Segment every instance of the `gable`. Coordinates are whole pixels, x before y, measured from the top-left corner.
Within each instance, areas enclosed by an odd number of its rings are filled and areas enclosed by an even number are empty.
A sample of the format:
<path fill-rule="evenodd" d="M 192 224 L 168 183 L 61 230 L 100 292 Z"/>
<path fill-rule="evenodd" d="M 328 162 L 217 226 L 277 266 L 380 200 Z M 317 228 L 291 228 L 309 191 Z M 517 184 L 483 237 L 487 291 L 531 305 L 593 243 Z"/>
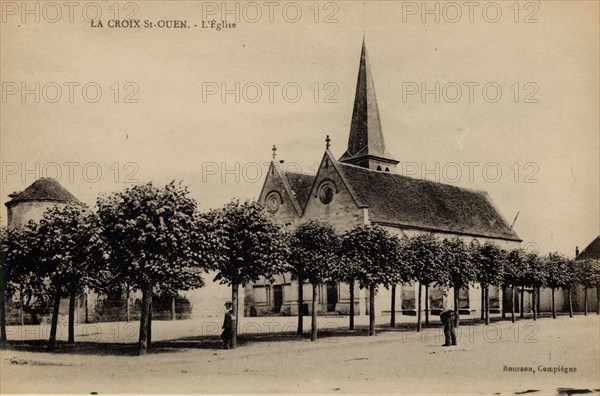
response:
<path fill-rule="evenodd" d="M 307 220 L 317 219 L 329 222 L 340 232 L 360 224 L 364 224 L 366 220 L 364 205 L 359 201 L 355 193 L 346 181 L 344 176 L 339 170 L 339 165 L 329 151 L 326 151 L 323 157 L 312 184 L 302 218 L 302 220 Z"/>
<path fill-rule="evenodd" d="M 269 168 L 260 194 L 257 202 L 279 222 L 285 224 L 292 224 L 298 221 L 301 215 L 301 208 L 291 193 L 289 184 L 278 167 L 272 162 Z"/>
<path fill-rule="evenodd" d="M 584 259 L 600 259 L 600 236 L 598 236 L 584 249 L 580 252 L 580 254 L 575 258 L 579 260 Z"/>

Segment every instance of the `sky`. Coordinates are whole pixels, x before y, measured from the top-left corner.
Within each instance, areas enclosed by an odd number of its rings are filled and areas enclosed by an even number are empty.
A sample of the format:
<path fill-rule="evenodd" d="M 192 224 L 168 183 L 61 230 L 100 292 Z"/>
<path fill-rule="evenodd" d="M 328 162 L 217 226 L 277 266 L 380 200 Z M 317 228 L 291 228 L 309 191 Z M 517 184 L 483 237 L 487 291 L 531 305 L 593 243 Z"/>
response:
<path fill-rule="evenodd" d="M 594 1 L 466 2 L 238 2 L 162 1 L 50 3 L 1 1 L 0 47 L 2 93 L 0 113 L 2 180 L 0 195 L 4 204 L 10 192 L 23 190 L 40 176 L 54 177 L 78 198 L 92 206 L 98 196 L 150 181 L 161 186 L 173 179 L 184 181 L 202 210 L 221 206 L 234 198 L 257 199 L 276 144 L 278 158 L 288 170 L 313 174 L 325 148 L 325 136 L 330 134 L 333 154 L 339 157 L 346 149 L 363 36 L 367 45 L 387 149 L 399 162 L 399 173 L 488 192 L 509 224 L 519 215 L 513 227 L 526 245 L 543 253 L 554 250 L 573 256 L 576 245 L 583 248 L 600 233 L 599 3 Z M 139 21 L 140 28 L 109 27 L 132 18 Z M 2 208 L 2 224 L 6 224 L 6 209 Z M 221 20 L 228 26 L 216 29 Z"/>

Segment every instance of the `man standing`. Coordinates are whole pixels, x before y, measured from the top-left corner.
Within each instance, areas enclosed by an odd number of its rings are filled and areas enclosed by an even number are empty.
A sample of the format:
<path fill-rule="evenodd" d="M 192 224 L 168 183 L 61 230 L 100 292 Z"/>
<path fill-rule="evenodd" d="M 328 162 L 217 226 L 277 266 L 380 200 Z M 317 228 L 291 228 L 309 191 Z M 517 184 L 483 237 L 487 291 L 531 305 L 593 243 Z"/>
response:
<path fill-rule="evenodd" d="M 456 333 L 455 328 L 456 320 L 454 308 L 452 298 L 449 298 L 447 290 L 443 290 L 443 308 L 440 314 L 440 318 L 444 326 L 445 343 L 441 346 L 457 345 L 456 338 Z"/>
<path fill-rule="evenodd" d="M 221 335 L 221 338 L 224 344 L 224 349 L 231 349 L 232 345 L 231 344 L 233 336 L 232 316 L 233 314 L 232 307 L 233 305 L 231 301 L 227 301 L 225 304 L 226 312 L 224 317 L 224 321 L 222 327 L 223 331 Z"/>

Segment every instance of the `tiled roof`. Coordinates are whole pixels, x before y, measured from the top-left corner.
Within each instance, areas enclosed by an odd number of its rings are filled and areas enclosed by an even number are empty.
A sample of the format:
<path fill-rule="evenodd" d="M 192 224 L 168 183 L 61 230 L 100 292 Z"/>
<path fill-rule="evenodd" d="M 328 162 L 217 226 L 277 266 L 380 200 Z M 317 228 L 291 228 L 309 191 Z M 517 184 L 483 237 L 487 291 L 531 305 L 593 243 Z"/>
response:
<path fill-rule="evenodd" d="M 600 259 L 600 236 L 598 236 L 584 249 L 580 252 L 580 254 L 575 258 L 579 260 L 584 259 Z"/>
<path fill-rule="evenodd" d="M 9 206 L 19 202 L 34 201 L 72 202 L 79 202 L 78 199 L 58 183 L 55 179 L 49 178 L 40 178 L 33 183 L 23 191 L 10 194 L 11 200 L 4 205 Z"/>
<path fill-rule="evenodd" d="M 370 221 L 429 230 L 521 241 L 518 235 L 510 228 L 494 206 L 487 193 L 424 180 L 411 178 L 401 175 L 372 170 L 342 163 L 337 164 L 361 202 L 359 204 L 368 206 Z"/>
<path fill-rule="evenodd" d="M 304 209 L 305 206 L 309 197 L 314 178 L 315 177 L 310 175 L 299 173 L 287 172 L 285 176 L 291 188 L 296 200 L 301 208 Z"/>

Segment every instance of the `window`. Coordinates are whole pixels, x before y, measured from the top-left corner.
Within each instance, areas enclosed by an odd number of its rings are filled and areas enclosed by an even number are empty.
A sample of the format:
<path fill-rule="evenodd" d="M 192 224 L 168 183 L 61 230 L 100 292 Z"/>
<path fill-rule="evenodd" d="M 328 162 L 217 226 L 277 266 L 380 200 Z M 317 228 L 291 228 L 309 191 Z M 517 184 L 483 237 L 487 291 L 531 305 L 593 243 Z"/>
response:
<path fill-rule="evenodd" d="M 469 288 L 467 287 L 465 288 L 461 288 L 459 291 L 459 301 L 458 303 L 459 309 L 469 309 Z"/>
<path fill-rule="evenodd" d="M 408 284 L 406 285 L 402 285 L 401 290 L 402 300 L 401 304 L 402 310 L 412 310 L 416 308 L 415 299 L 415 286 L 412 284 Z"/>
<path fill-rule="evenodd" d="M 278 192 L 274 191 L 270 193 L 269 193 L 265 201 L 266 208 L 269 213 L 276 213 L 279 209 L 281 205 L 281 198 Z"/>
<path fill-rule="evenodd" d="M 326 205 L 332 202 L 334 194 L 335 193 L 334 186 L 331 182 L 327 181 L 323 183 L 322 183 L 319 189 L 319 191 L 318 195 L 321 202 Z"/>

